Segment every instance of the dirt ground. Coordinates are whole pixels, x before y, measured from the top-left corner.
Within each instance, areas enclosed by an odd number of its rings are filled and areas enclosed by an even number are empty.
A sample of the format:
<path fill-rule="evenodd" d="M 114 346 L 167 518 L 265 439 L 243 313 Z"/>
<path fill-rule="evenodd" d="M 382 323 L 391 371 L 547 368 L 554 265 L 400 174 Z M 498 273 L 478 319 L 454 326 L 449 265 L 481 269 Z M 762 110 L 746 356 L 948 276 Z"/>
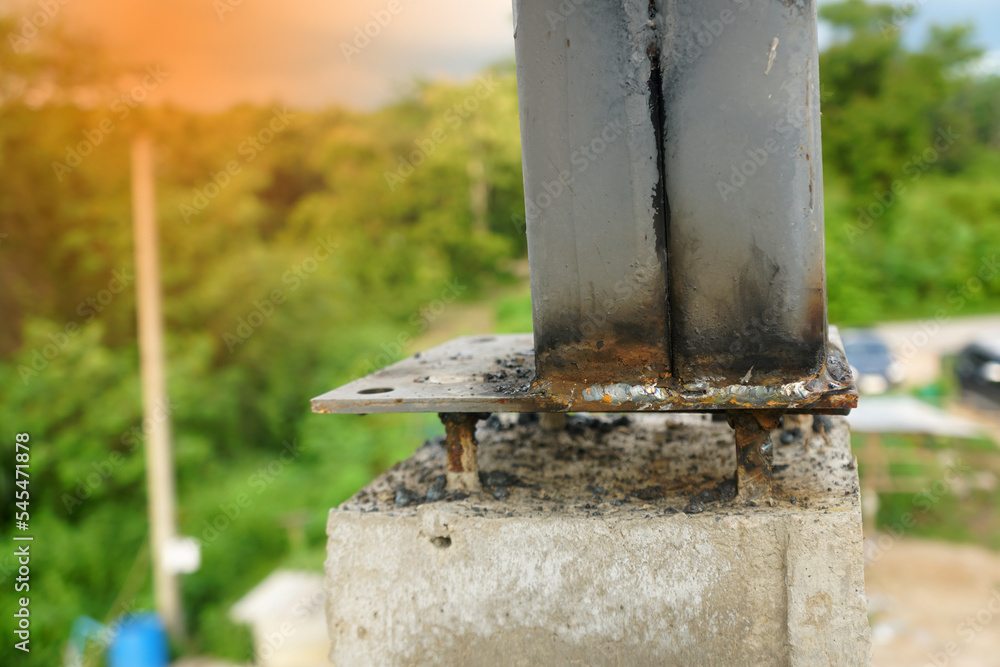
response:
<path fill-rule="evenodd" d="M 884 534 L 866 539 L 866 582 L 874 648 L 873 667 L 909 667 L 930 665 L 936 667 L 984 667 L 1000 665 L 1000 555 L 981 547 L 906 538 L 894 539 Z"/>

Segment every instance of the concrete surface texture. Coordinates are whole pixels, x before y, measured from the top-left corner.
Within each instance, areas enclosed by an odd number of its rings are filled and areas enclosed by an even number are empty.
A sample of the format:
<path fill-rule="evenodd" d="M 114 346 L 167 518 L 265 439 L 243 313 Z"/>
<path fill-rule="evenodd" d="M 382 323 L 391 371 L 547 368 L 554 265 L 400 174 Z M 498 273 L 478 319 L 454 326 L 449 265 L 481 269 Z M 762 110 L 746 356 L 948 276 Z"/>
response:
<path fill-rule="evenodd" d="M 776 479 L 780 487 L 775 506 L 736 506 L 729 502 L 735 461 L 731 430 L 723 423 L 673 423 L 663 415 L 638 415 L 626 418 L 571 417 L 565 430 L 553 433 L 539 428 L 532 416 L 493 417 L 478 430 L 484 492 L 472 496 L 443 492 L 444 451 L 439 440 L 430 442 L 331 513 L 328 526 L 327 615 L 332 642 L 331 659 L 335 665 L 569 665 L 867 665 L 871 656 L 864 592 L 861 523 L 856 467 L 843 420 L 835 417 L 829 447 L 816 439 L 807 450 L 801 441 L 776 446 Z"/>

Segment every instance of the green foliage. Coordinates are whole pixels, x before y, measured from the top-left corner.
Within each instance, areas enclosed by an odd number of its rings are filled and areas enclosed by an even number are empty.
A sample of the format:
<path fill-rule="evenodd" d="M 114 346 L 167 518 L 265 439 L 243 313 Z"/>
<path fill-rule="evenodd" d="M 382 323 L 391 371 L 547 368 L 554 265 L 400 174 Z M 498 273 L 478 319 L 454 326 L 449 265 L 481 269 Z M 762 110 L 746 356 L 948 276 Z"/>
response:
<path fill-rule="evenodd" d="M 274 109 L 242 107 L 218 115 L 196 115 L 165 107 L 120 120 L 107 109 L 48 105 L 30 109 L 14 100 L 0 109 L 0 158 L 12 185 L 0 199 L 0 271 L 9 287 L 0 294 L 0 413 L 2 466 L 0 509 L 6 531 L 14 509 L 10 468 L 14 432 L 31 433 L 32 533 L 59 557 L 36 557 L 32 584 L 33 664 L 56 664 L 74 618 L 82 614 L 110 622 L 132 558 L 147 539 L 142 419 L 135 330 L 134 275 L 128 175 L 129 139 L 140 128 L 153 134 L 157 151 L 159 221 L 168 344 L 170 405 L 178 492 L 180 532 L 203 541 L 203 568 L 184 579 L 184 599 L 191 638 L 184 650 L 247 659 L 247 632 L 227 619 L 228 608 L 277 566 L 323 549 L 326 511 L 441 429 L 432 416 L 319 417 L 308 413 L 308 398 L 402 356 L 406 342 L 422 334 L 431 322 L 421 309 L 431 302 L 471 298 L 493 282 L 507 280 L 507 266 L 524 248 L 508 207 L 521 199 L 514 73 L 508 68 L 493 74 L 491 84 L 426 84 L 404 103 L 374 114 L 292 112 L 286 128 L 260 149 L 247 142 L 275 119 Z M 420 165 L 392 191 L 385 176 L 433 133 L 456 105 L 466 105 Z M 91 130 L 110 117 L 117 125 L 78 165 L 57 173 L 52 162 L 67 163 Z M 128 609 L 151 608 L 147 561 Z M 11 659 L 9 643 L 0 650 L 0 663 Z"/>
<path fill-rule="evenodd" d="M 225 608 L 218 606 L 206 606 L 196 622 L 202 642 L 199 646 L 199 651 L 208 654 L 236 663 L 249 662 L 254 652 L 253 634 L 247 626 L 235 623 L 227 617 Z"/>
<path fill-rule="evenodd" d="M 873 190 L 882 191 L 889 188 L 893 180 L 900 178 L 907 162 L 933 144 L 939 130 L 949 128 L 962 135 L 971 130 L 968 115 L 956 108 L 955 99 L 959 90 L 971 84 L 969 77 L 958 76 L 958 71 L 983 53 L 971 45 L 972 29 L 965 26 L 932 30 L 920 52 L 905 51 L 894 17 L 899 10 L 890 5 L 864 3 L 860 0 L 847 1 L 822 6 L 820 15 L 832 24 L 839 39 L 820 56 L 824 167 L 847 177 L 852 193 L 866 199 Z M 960 141 L 955 143 L 935 167 L 953 171 L 967 161 L 972 142 Z"/>
<path fill-rule="evenodd" d="M 932 28 L 920 50 L 904 49 L 901 30 L 910 16 L 895 6 L 848 0 L 820 7 L 820 15 L 833 26 L 836 40 L 820 57 L 830 320 L 838 323 L 860 325 L 898 317 L 952 317 L 995 309 L 1000 301 L 1000 280 L 993 257 L 1000 249 L 998 195 L 992 184 L 998 166 L 997 137 L 1000 130 L 1000 78 L 972 75 L 970 65 L 983 52 L 972 44 L 972 29 L 966 26 Z"/>
<path fill-rule="evenodd" d="M 844 190 L 833 177 L 827 180 L 827 256 L 830 318 L 840 323 L 861 324 L 902 317 L 938 317 L 944 319 L 992 311 L 997 308 L 1000 287 L 1000 192 L 993 185 L 995 171 L 1000 165 L 996 155 L 985 155 L 959 177 L 931 172 L 916 179 L 906 177 L 897 179 L 900 190 L 883 216 L 870 222 L 857 208 L 852 217 Z M 878 202 L 874 197 L 865 203 L 866 207 Z"/>
<path fill-rule="evenodd" d="M 532 317 L 530 291 L 524 290 L 520 295 L 502 298 L 496 302 L 496 325 L 495 330 L 499 333 L 515 333 L 532 331 Z"/>

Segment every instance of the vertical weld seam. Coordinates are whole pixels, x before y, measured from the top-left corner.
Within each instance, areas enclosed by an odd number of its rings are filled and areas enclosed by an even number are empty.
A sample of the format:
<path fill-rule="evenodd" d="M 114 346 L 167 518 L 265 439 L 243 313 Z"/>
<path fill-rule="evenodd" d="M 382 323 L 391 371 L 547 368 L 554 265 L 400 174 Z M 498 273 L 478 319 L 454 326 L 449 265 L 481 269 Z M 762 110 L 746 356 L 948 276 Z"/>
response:
<path fill-rule="evenodd" d="M 657 255 L 660 259 L 663 276 L 664 294 L 665 338 L 663 342 L 667 354 L 668 372 L 673 373 L 675 368 L 674 349 L 672 338 L 670 290 L 671 286 L 669 267 L 669 230 L 670 210 L 666 187 L 665 146 L 665 101 L 664 97 L 660 39 L 657 27 L 660 23 L 659 18 L 659 0 L 649 0 L 648 9 L 652 32 L 651 42 L 647 50 L 651 68 L 649 80 L 650 110 L 654 131 L 658 178 L 654 196 L 655 223 L 654 228 L 656 234 L 655 247 Z"/>

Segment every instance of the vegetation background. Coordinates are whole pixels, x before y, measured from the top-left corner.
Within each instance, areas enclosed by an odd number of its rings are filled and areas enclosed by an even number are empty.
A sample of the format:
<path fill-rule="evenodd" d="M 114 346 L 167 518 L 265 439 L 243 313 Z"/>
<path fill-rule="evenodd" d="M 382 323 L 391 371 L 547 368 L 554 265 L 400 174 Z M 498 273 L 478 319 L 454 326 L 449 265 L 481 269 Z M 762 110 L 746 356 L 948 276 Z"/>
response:
<path fill-rule="evenodd" d="M 170 405 L 163 408 L 173 421 L 181 533 L 202 540 L 203 566 L 182 580 L 190 642 L 177 650 L 247 660 L 251 651 L 247 631 L 227 620 L 228 608 L 275 567 L 322 567 L 326 511 L 441 429 L 433 418 L 411 415 L 344 417 L 310 415 L 307 399 L 403 355 L 471 302 L 489 301 L 498 331 L 530 329 L 530 304 L 520 267 L 526 251 L 514 65 L 500 63 L 469 84 L 419 83 L 400 101 L 370 114 L 334 108 L 314 112 L 242 105 L 217 115 L 133 105 L 125 92 L 146 73 L 102 61 L 101 54 L 54 31 L 24 53 L 0 44 L 0 538 L 12 545 L 14 433 L 31 434 L 32 653 L 16 662 L 11 640 L 0 641 L 0 664 L 57 665 L 74 620 L 83 614 L 105 622 L 126 611 L 151 608 L 129 190 L 129 145 L 138 130 L 152 134 L 157 147 L 158 202 L 168 340 Z M 832 323 L 857 326 L 893 318 L 996 311 L 1000 305 L 1000 272 L 973 289 L 969 280 L 1000 251 L 1000 77 L 975 69 L 978 55 L 971 26 L 934 27 L 917 48 L 903 47 L 906 20 L 893 8 L 851 0 L 820 8 L 836 39 L 821 55 L 829 310 Z M 0 555 L 2 587 L 11 587 L 16 565 L 10 548 Z M 0 595 L 0 616 L 10 619 L 15 596 Z M 278 118 L 286 122 L 265 145 L 261 131 Z M 9 34 L 17 17 L 0 18 L 0 34 Z M 232 503 L 246 493 L 248 507 Z"/>

